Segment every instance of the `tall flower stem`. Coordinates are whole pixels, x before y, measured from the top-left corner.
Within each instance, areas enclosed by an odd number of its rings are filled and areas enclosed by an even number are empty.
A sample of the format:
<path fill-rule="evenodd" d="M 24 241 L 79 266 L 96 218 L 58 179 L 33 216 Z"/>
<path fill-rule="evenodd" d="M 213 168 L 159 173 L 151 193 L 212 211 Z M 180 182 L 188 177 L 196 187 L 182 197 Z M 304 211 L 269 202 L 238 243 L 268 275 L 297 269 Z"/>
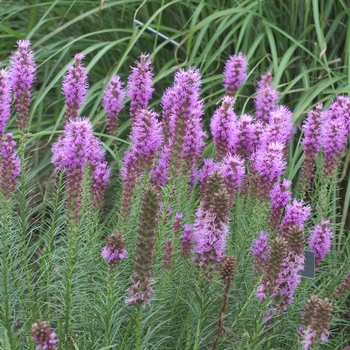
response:
<path fill-rule="evenodd" d="M 139 303 L 137 306 L 136 326 L 136 339 L 135 350 L 141 350 L 142 334 L 142 304 Z"/>
<path fill-rule="evenodd" d="M 6 329 L 11 347 L 11 349 L 16 349 L 15 343 L 14 336 L 11 325 L 12 325 L 11 319 L 10 290 L 10 284 L 9 277 L 10 273 L 8 264 L 9 260 L 9 255 L 8 236 L 11 230 L 10 219 L 12 204 L 10 199 L 6 199 L 4 198 L 1 204 L 1 215 L 0 226 L 2 249 L 2 282 L 3 286 L 4 294 L 1 299 L 3 300 L 2 307 L 3 311 L 3 315 L 0 314 Z"/>
<path fill-rule="evenodd" d="M 109 266 L 107 286 L 106 296 L 105 313 L 104 321 L 105 339 L 105 344 L 103 345 L 107 346 L 111 345 L 112 322 L 113 310 L 113 301 L 115 298 L 115 292 L 113 292 L 114 287 L 116 284 L 116 276 L 118 275 L 118 271 L 117 268 L 113 269 L 113 267 Z"/>
<path fill-rule="evenodd" d="M 78 226 L 74 223 L 74 219 L 71 218 L 68 230 L 67 260 L 66 266 L 65 281 L 64 307 L 64 320 L 65 318 L 64 333 L 65 337 L 60 337 L 65 343 L 65 347 L 67 347 L 69 338 L 68 336 L 69 332 L 71 316 L 72 306 L 72 291 L 73 287 L 72 282 L 74 271 L 75 255 L 74 251 L 76 246 L 76 236 L 78 233 Z"/>

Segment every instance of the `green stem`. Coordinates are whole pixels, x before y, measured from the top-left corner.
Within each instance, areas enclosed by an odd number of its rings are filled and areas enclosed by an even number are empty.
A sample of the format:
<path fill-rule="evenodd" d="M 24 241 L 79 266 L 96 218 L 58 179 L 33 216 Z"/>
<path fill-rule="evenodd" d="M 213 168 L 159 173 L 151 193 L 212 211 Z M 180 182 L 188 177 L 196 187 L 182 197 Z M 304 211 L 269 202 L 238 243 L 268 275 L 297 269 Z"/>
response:
<path fill-rule="evenodd" d="M 9 232 L 10 224 L 10 211 L 12 207 L 11 200 L 3 198 L 2 210 L 1 217 L 2 219 L 0 224 L 2 240 L 2 264 L 3 286 L 4 294 L 2 298 L 4 302 L 3 307 L 4 313 L 1 317 L 5 326 L 5 328 L 8 334 L 9 342 L 11 346 L 11 349 L 16 349 L 13 333 L 11 325 L 11 319 L 10 296 L 10 287 L 9 278 L 8 263 L 9 259 L 8 252 L 8 242 L 7 240 Z"/>
<path fill-rule="evenodd" d="M 106 306 L 104 322 L 105 322 L 105 346 L 109 346 L 111 343 L 112 324 L 113 306 L 113 294 L 114 277 L 117 273 L 117 269 L 115 272 L 112 267 L 110 267 L 109 270 L 108 277 L 108 281 L 106 297 Z"/>
<path fill-rule="evenodd" d="M 138 311 L 137 309 L 136 324 L 136 341 L 135 350 L 141 350 L 142 332 L 142 305 L 140 304 L 137 305 Z"/>

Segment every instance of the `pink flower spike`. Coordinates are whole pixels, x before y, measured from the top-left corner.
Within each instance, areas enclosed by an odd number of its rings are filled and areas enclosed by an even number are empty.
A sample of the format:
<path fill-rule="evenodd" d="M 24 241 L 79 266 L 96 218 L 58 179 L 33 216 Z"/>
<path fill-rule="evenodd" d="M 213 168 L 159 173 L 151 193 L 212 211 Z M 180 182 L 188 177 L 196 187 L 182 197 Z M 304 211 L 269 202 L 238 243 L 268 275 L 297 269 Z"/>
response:
<path fill-rule="evenodd" d="M 5 69 L 1 69 L 0 72 L 0 141 L 5 131 L 6 122 L 10 117 L 10 112 L 11 94 L 12 88 L 11 83 L 11 79 L 9 71 Z"/>
<path fill-rule="evenodd" d="M 76 119 L 78 116 L 78 111 L 82 104 L 84 103 L 88 87 L 87 79 L 88 79 L 87 73 L 87 69 L 82 66 L 81 62 L 85 56 L 81 53 L 75 54 L 75 66 L 69 66 L 67 72 L 63 78 L 63 83 L 62 90 L 65 97 L 65 103 L 67 107 L 65 117 L 65 122 L 68 122 L 69 119 Z"/>
<path fill-rule="evenodd" d="M 31 95 L 31 90 L 34 80 L 35 82 L 36 66 L 34 58 L 34 53 L 30 49 L 31 44 L 29 40 L 19 40 L 17 42 L 18 50 L 12 53 L 10 60 L 10 66 L 12 86 L 16 103 L 16 111 L 18 128 L 21 130 L 25 130 L 28 125 L 28 121 L 29 107 Z"/>
<path fill-rule="evenodd" d="M 315 260 L 316 266 L 320 266 L 320 261 L 324 260 L 326 254 L 330 251 L 333 235 L 333 231 L 329 228 L 330 222 L 329 220 L 324 220 L 318 225 L 317 225 L 311 230 L 309 240 L 309 245 L 311 249 L 315 254 Z"/>
<path fill-rule="evenodd" d="M 247 76 L 248 63 L 246 58 L 241 52 L 237 54 L 239 55 L 230 56 L 228 61 L 226 61 L 224 71 L 224 83 L 223 85 L 227 91 L 226 94 L 229 96 L 233 96 L 234 94 L 243 83 Z"/>

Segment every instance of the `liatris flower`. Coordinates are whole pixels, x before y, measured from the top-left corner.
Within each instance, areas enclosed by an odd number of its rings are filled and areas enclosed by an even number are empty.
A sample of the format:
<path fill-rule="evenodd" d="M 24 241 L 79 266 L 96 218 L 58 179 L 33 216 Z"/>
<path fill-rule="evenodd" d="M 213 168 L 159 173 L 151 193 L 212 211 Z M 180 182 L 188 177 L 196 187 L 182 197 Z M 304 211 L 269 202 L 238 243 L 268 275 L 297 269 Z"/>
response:
<path fill-rule="evenodd" d="M 212 279 L 213 275 L 208 273 L 215 269 L 215 264 L 222 260 L 226 243 L 226 236 L 228 232 L 228 220 L 230 204 L 230 198 L 223 181 L 223 178 L 220 172 L 216 171 L 208 176 L 205 187 L 201 196 L 200 205 L 196 212 L 196 216 L 193 233 L 195 242 L 194 251 L 196 255 L 194 259 L 197 267 L 201 269 L 208 283 Z"/>
<path fill-rule="evenodd" d="M 59 340 L 54 338 L 56 338 L 56 333 L 52 332 L 51 328 L 47 322 L 38 320 L 32 325 L 31 329 L 32 339 L 34 342 L 36 346 L 36 350 L 57 350 L 57 347 L 55 345 L 58 341 Z"/>
<path fill-rule="evenodd" d="M 164 139 L 164 143 L 167 147 L 168 146 L 170 141 L 172 137 L 171 129 L 174 127 L 171 124 L 174 120 L 171 118 L 173 114 L 178 102 L 177 99 L 176 90 L 175 92 L 174 86 L 171 87 L 166 89 L 162 96 L 161 102 L 162 112 L 162 119 Z"/>
<path fill-rule="evenodd" d="M 316 266 L 320 266 L 320 261 L 324 259 L 326 254 L 330 251 L 333 234 L 332 230 L 328 227 L 331 221 L 327 220 L 324 220 L 318 225 L 317 225 L 311 230 L 309 240 L 309 245 L 311 249 L 315 254 L 315 262 Z"/>
<path fill-rule="evenodd" d="M 232 97 L 224 96 L 223 99 L 222 106 L 217 109 L 211 119 L 210 125 L 210 129 L 213 136 L 216 152 L 216 158 L 219 160 L 225 157 L 225 156 L 230 150 L 232 146 L 233 142 L 233 137 L 236 126 L 237 117 L 231 107 L 233 101 Z"/>
<path fill-rule="evenodd" d="M 6 122 L 10 117 L 10 113 L 11 91 L 11 84 L 10 75 L 9 71 L 5 69 L 1 69 L 0 72 L 0 141 L 2 138 L 5 130 Z"/>
<path fill-rule="evenodd" d="M 296 226 L 303 228 L 306 221 L 311 213 L 311 209 L 310 205 L 304 206 L 304 202 L 301 200 L 299 201 L 294 199 L 292 204 L 287 204 L 286 209 L 286 213 L 282 220 L 281 224 L 279 228 L 279 234 L 283 236 L 289 232 L 289 230 Z"/>
<path fill-rule="evenodd" d="M 270 248 L 269 256 L 265 266 L 264 271 L 263 277 L 260 284 L 257 289 L 256 296 L 259 300 L 267 299 L 268 296 L 275 294 L 279 285 L 279 279 L 284 267 L 283 263 L 287 253 L 287 244 L 286 240 L 282 237 L 276 237 L 272 242 Z"/>
<path fill-rule="evenodd" d="M 287 243 L 287 255 L 283 262 L 283 267 L 278 282 L 280 284 L 273 295 L 275 299 L 279 304 L 278 305 L 282 312 L 285 310 L 285 305 L 293 303 L 294 293 L 300 283 L 301 277 L 300 272 L 303 268 L 305 259 L 304 255 L 305 237 L 304 230 L 297 225 L 289 230 L 289 232 L 284 237 Z"/>
<path fill-rule="evenodd" d="M 200 117 L 203 113 L 203 101 L 199 96 L 201 81 L 201 77 L 198 69 L 191 67 L 187 72 L 182 69 L 178 70 L 175 74 L 174 92 L 177 97 L 177 103 L 173 109 L 174 112 L 171 117 L 171 127 L 172 139 L 170 143 L 170 154 L 167 158 L 171 167 L 170 176 L 174 175 L 181 169 L 186 173 L 190 174 L 194 166 L 200 158 L 205 145 L 202 139 L 205 134 L 202 129 Z"/>
<path fill-rule="evenodd" d="M 344 296 L 348 296 L 346 295 L 349 294 L 350 290 L 350 272 L 344 277 L 343 281 L 333 293 L 333 296 L 337 299 L 338 299 Z"/>
<path fill-rule="evenodd" d="M 338 115 L 338 118 L 334 118 L 334 114 L 333 114 L 326 110 L 324 120 L 325 124 L 323 128 L 322 146 L 323 156 L 324 154 L 323 175 L 326 176 L 331 176 L 335 172 L 340 161 L 346 148 L 348 134 L 346 122 L 342 115 Z"/>
<path fill-rule="evenodd" d="M 121 110 L 124 106 L 123 103 L 127 93 L 123 89 L 123 84 L 119 76 L 113 76 L 107 88 L 104 93 L 103 98 L 103 104 L 104 108 L 107 112 L 107 129 L 109 134 L 116 137 L 118 134 L 118 115 Z"/>
<path fill-rule="evenodd" d="M 30 102 L 32 85 L 35 80 L 36 66 L 34 58 L 34 53 L 30 49 L 31 44 L 29 40 L 18 40 L 17 42 L 18 50 L 12 53 L 10 60 L 10 66 L 12 86 L 14 94 L 17 119 L 16 121 L 19 129 L 23 131 L 27 128 L 28 122 L 29 106 Z"/>
<path fill-rule="evenodd" d="M 232 279 L 234 275 L 236 268 L 237 259 L 233 256 L 226 256 L 221 263 L 220 270 L 221 279 L 225 284 L 230 282 Z"/>
<path fill-rule="evenodd" d="M 121 173 L 124 180 L 124 184 L 121 202 L 121 215 L 123 220 L 127 220 L 131 211 L 132 205 L 132 200 L 136 184 L 137 178 L 146 172 L 151 170 L 156 155 L 163 140 L 162 137 L 161 125 L 157 118 L 158 116 L 153 110 L 140 110 L 136 115 L 133 123 L 130 137 L 131 141 L 131 148 L 124 153 L 123 165 Z"/>
<path fill-rule="evenodd" d="M 69 66 L 67 72 L 63 78 L 63 83 L 62 90 L 65 97 L 65 103 L 67 107 L 65 114 L 65 124 L 71 119 L 76 119 L 78 116 L 78 111 L 80 107 L 84 102 L 88 87 L 87 78 L 87 69 L 80 62 L 86 57 L 81 53 L 75 54 L 75 66 Z"/>
<path fill-rule="evenodd" d="M 263 122 L 269 122 L 271 115 L 271 113 L 275 110 L 276 106 L 275 106 L 278 99 L 278 92 L 273 89 L 274 84 L 273 84 L 271 71 L 266 74 L 267 75 L 262 75 L 260 80 L 258 84 L 257 94 L 255 100 L 255 108 L 256 108 L 255 112 L 257 119 Z"/>
<path fill-rule="evenodd" d="M 138 112 L 143 109 L 146 109 L 151 98 L 154 90 L 152 87 L 153 69 L 151 65 L 153 63 L 150 61 L 146 61 L 150 54 L 140 54 L 140 62 L 136 61 L 136 67 L 131 67 L 131 72 L 128 79 L 128 94 L 131 100 L 130 105 L 130 110 L 131 122 Z"/>
<path fill-rule="evenodd" d="M 53 146 L 53 152 L 52 163 L 56 165 L 56 171 L 65 171 L 67 179 L 67 191 L 68 195 L 67 202 L 67 213 L 77 221 L 81 215 L 82 183 L 84 176 L 84 168 L 89 163 L 92 178 L 91 185 L 91 189 L 95 206 L 99 206 L 108 180 L 109 170 L 108 166 L 103 160 L 105 152 L 101 147 L 101 143 L 92 133 L 92 123 L 86 118 L 77 118 L 76 120 L 72 119 L 65 125 L 65 132 Z"/>
<path fill-rule="evenodd" d="M 137 244 L 136 254 L 134 260 L 134 272 L 130 278 L 133 284 L 128 290 L 131 296 L 125 300 L 126 304 L 141 304 L 145 305 L 149 304 L 149 299 L 151 299 L 153 295 L 153 291 L 151 286 L 152 282 L 152 267 L 154 263 L 155 256 L 156 240 L 157 228 L 159 212 L 159 193 L 154 186 L 149 185 L 144 191 L 142 196 L 140 217 L 139 222 Z"/>
<path fill-rule="evenodd" d="M 268 145 L 268 143 L 277 142 L 283 144 L 285 149 L 290 140 L 292 135 L 294 131 L 294 127 L 292 123 L 292 119 L 293 115 L 291 111 L 287 107 L 283 106 L 278 106 L 271 112 L 270 116 L 269 121 L 266 125 L 264 130 L 260 138 L 260 142 L 259 147 L 263 147 Z"/>
<path fill-rule="evenodd" d="M 284 146 L 282 144 L 275 142 L 277 143 L 269 143 L 267 148 L 258 149 L 251 157 L 251 165 L 252 173 L 251 177 L 252 185 L 252 192 L 256 198 L 262 201 L 266 200 L 271 189 L 274 183 L 278 182 L 286 167 L 286 162 L 283 155 L 283 150 Z"/>
<path fill-rule="evenodd" d="M 16 142 L 13 139 L 13 135 L 9 133 L 6 134 L 7 139 L 1 142 L 0 153 L 0 192 L 3 196 L 7 198 L 11 198 L 16 188 L 16 182 L 17 178 L 21 172 L 20 159 L 17 155 L 15 149 Z"/>
<path fill-rule="evenodd" d="M 120 231 L 116 230 L 115 231 L 115 232 L 107 237 L 107 243 L 105 247 L 103 249 L 101 254 L 103 258 L 105 258 L 107 262 L 112 268 L 116 265 L 127 256 L 126 245 L 126 241 L 124 235 L 118 232 Z"/>
<path fill-rule="evenodd" d="M 331 320 L 332 316 L 332 306 L 327 298 L 323 300 L 317 295 L 312 295 L 306 303 L 302 317 L 302 324 L 305 330 L 302 331 L 303 336 L 304 340 L 302 342 L 304 346 L 303 349 L 306 350 L 312 348 L 320 341 L 323 343 L 327 341 L 329 333 L 328 332 L 330 326 L 329 324 Z"/>
<path fill-rule="evenodd" d="M 270 192 L 271 205 L 271 209 L 269 217 L 269 225 L 272 231 L 278 228 L 284 210 L 286 206 L 291 199 L 291 191 L 287 189 L 291 186 L 292 182 L 286 179 L 283 179 L 282 184 L 276 183 L 273 186 Z"/>
<path fill-rule="evenodd" d="M 261 231 L 258 238 L 254 240 L 252 245 L 250 249 L 254 257 L 254 271 L 257 273 L 263 272 L 267 262 L 269 255 L 270 247 L 268 243 L 268 235 L 265 231 Z"/>
<path fill-rule="evenodd" d="M 180 236 L 181 244 L 181 250 L 180 255 L 185 259 L 189 258 L 192 252 L 194 244 L 194 236 L 192 233 L 193 229 L 193 225 L 185 224 L 184 227 L 184 234 Z"/>
<path fill-rule="evenodd" d="M 172 264 L 173 252 L 174 248 L 172 245 L 172 241 L 171 240 L 167 240 L 164 246 L 164 252 L 162 256 L 163 260 L 162 268 L 166 270 L 170 270 L 172 268 Z"/>
<path fill-rule="evenodd" d="M 304 136 L 301 142 L 305 156 L 303 161 L 302 172 L 302 189 L 309 190 L 314 174 L 316 155 L 320 151 L 322 138 L 322 126 L 324 119 L 324 113 L 322 113 L 322 104 L 318 104 L 315 108 L 315 110 L 309 111 L 308 116 L 304 122 L 302 127 Z"/>
<path fill-rule="evenodd" d="M 183 214 L 181 213 L 176 213 L 175 219 L 173 223 L 173 229 L 175 233 L 179 233 L 180 232 L 182 228 L 182 224 Z"/>
<path fill-rule="evenodd" d="M 223 85 L 227 91 L 226 90 L 226 95 L 233 96 L 238 89 L 243 83 L 247 76 L 248 63 L 245 56 L 241 53 L 238 53 L 238 55 L 228 57 L 230 59 L 226 61 L 224 69 L 224 83 Z"/>
<path fill-rule="evenodd" d="M 245 158 L 252 154 L 255 150 L 254 144 L 255 138 L 255 126 L 252 116 L 247 114 L 243 114 L 237 122 L 234 129 L 232 137 L 232 141 L 230 151 L 233 154 L 237 154 L 244 158 Z"/>
<path fill-rule="evenodd" d="M 227 190 L 230 196 L 231 203 L 233 203 L 237 190 L 242 186 L 245 175 L 245 170 L 244 161 L 237 155 L 231 156 L 233 155 L 228 154 L 223 160 L 221 164 L 220 168 L 224 181 Z"/>
<path fill-rule="evenodd" d="M 199 177 L 200 183 L 200 190 L 201 196 L 205 187 L 206 181 L 209 174 L 215 171 L 219 171 L 220 169 L 220 165 L 213 160 L 215 159 L 209 158 L 205 159 L 204 160 L 204 164 L 200 171 Z"/>

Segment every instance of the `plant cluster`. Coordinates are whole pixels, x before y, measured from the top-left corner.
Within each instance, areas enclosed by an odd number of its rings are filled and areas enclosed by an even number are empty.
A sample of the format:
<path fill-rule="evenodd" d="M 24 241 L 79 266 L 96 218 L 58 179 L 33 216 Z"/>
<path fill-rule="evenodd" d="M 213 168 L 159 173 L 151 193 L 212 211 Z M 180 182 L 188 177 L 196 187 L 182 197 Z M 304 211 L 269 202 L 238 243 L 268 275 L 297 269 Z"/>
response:
<path fill-rule="evenodd" d="M 272 72 L 265 72 L 258 81 L 254 101 L 255 113 L 241 115 L 235 106 L 240 97 L 238 93 L 248 76 L 248 61 L 242 53 L 229 57 L 224 69 L 224 93 L 210 121 L 210 134 L 203 128 L 204 101 L 201 95 L 201 73 L 196 67 L 180 68 L 175 72 L 173 84 L 163 92 L 159 112 L 149 106 L 153 92 L 153 66 L 148 54 L 142 54 L 131 70 L 125 91 L 121 76 L 113 76 L 104 92 L 103 105 L 116 161 L 107 163 L 105 144 L 94 134 L 91 119 L 81 116 L 80 111 L 88 92 L 88 73 L 82 53 L 75 54 L 75 64 L 68 67 L 63 79 L 62 91 L 65 98 L 63 132 L 52 146 L 52 162 L 54 169 L 46 197 L 39 199 L 32 181 L 32 161 L 28 153 L 31 134 L 28 120 L 32 87 L 36 74 L 36 64 L 30 41 L 20 39 L 7 67 L 0 71 L 0 294 L 0 338 L 5 348 L 16 349 L 138 349 L 254 349 L 291 348 L 316 349 L 321 343 L 334 349 L 347 345 L 349 325 L 343 314 L 348 293 L 350 261 L 347 246 L 350 237 L 339 232 L 330 204 L 336 192 L 338 172 L 344 156 L 350 131 L 350 97 L 340 94 L 325 110 L 320 103 L 309 113 L 302 125 L 299 160 L 302 165 L 299 177 L 286 178 L 290 146 L 296 132 L 292 110 L 279 103 L 279 94 L 274 85 Z M 122 155 L 118 141 L 118 117 L 126 102 L 126 95 L 130 100 L 130 145 Z M 301 277 L 307 248 L 315 254 L 316 278 L 309 281 Z M 123 189 L 114 196 L 114 208 L 103 208 L 103 200 L 109 181 L 113 191 L 114 181 L 121 181 Z M 18 129 L 16 136 L 5 132 L 10 115 L 12 97 Z M 212 157 L 203 157 L 207 139 L 212 139 L 214 146 Z"/>

